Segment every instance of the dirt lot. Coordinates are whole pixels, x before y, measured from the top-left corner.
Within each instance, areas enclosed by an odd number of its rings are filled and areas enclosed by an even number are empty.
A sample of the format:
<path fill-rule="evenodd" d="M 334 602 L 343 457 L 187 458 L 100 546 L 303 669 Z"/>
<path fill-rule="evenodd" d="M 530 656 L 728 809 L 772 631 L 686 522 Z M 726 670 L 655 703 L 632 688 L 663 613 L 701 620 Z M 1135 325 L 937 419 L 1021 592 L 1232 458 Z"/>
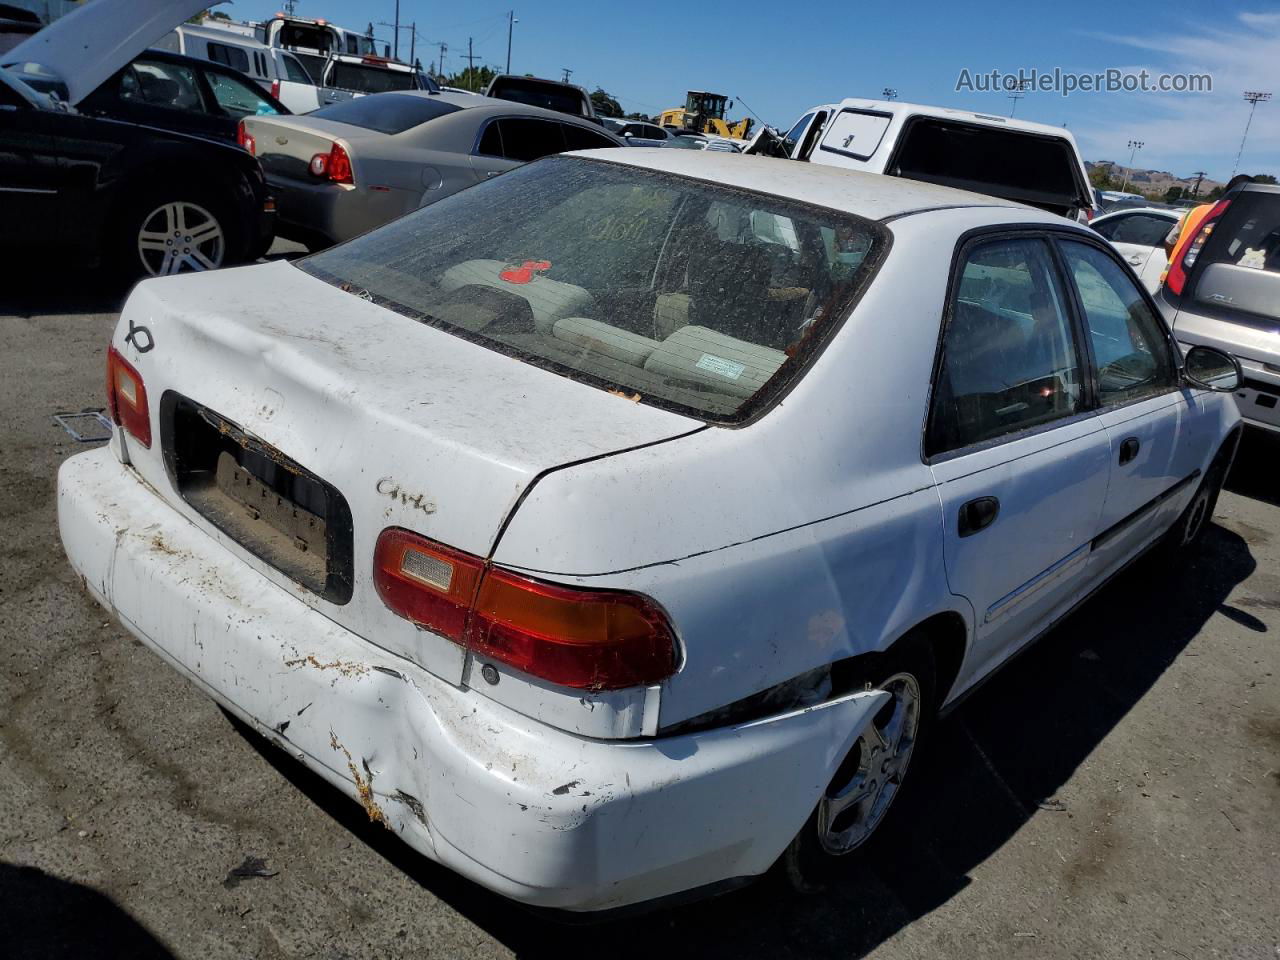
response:
<path fill-rule="evenodd" d="M 120 629 L 84 592 L 64 561 L 55 531 L 53 481 L 59 462 L 79 449 L 49 417 L 102 403 L 103 352 L 120 296 L 61 279 L 0 294 L 0 403 L 5 429 L 0 448 L 0 773 L 0 954 L 12 958 L 476 957 L 566 955 L 602 948 L 612 955 L 727 957 L 1066 957 L 1273 958 L 1280 954 L 1280 646 L 1280 442 L 1249 435 L 1200 557 L 1180 570 L 1137 565 L 943 722 L 913 802 L 918 826 L 822 896 L 803 900 L 767 883 L 715 901 L 592 927 L 564 927 L 492 896 L 410 853 L 348 801 L 241 733 L 207 700 Z M 265 876 L 227 878 L 250 858 L 260 858 Z"/>

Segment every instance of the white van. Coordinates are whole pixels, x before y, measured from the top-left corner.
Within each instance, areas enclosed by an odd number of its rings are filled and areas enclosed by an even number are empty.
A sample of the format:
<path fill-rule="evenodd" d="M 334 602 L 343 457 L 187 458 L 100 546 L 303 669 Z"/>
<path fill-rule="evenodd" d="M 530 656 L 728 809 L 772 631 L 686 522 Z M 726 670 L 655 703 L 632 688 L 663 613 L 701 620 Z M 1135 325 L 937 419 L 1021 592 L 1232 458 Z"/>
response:
<path fill-rule="evenodd" d="M 1087 223 L 1097 211 L 1088 175 L 1072 134 L 1066 128 L 942 107 L 881 100 L 847 99 L 809 109 L 786 134 L 770 136 L 763 131 L 744 152 L 786 156 L 792 159 L 908 178 L 1013 200 Z"/>
<path fill-rule="evenodd" d="M 270 92 L 295 114 L 307 113 L 318 108 L 324 101 L 320 86 L 294 54 L 286 50 L 266 46 L 255 38 L 234 29 L 183 24 L 154 44 L 159 48 L 225 65 L 242 73 Z"/>

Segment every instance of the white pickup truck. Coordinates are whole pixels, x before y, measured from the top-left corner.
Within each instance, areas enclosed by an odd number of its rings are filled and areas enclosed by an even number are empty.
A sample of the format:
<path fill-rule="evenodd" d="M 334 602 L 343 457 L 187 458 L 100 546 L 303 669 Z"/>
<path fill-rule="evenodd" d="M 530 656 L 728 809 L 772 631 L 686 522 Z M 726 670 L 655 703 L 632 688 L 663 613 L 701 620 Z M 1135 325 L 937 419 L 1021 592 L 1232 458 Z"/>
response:
<path fill-rule="evenodd" d="M 1087 172 L 1072 134 L 1066 129 L 1027 121 L 935 106 L 880 100 L 847 99 L 810 108 L 784 135 L 765 128 L 744 152 L 765 154 L 924 181 L 1021 202 L 1086 223 L 1097 213 Z"/>

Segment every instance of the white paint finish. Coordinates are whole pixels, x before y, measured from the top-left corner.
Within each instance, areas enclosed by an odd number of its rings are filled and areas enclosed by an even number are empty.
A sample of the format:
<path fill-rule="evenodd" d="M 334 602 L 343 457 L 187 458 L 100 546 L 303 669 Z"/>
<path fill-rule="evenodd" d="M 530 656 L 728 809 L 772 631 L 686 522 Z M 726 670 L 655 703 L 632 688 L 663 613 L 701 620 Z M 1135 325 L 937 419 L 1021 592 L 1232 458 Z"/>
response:
<path fill-rule="evenodd" d="M 278 745 L 383 818 L 409 845 L 491 889 L 528 903 L 583 911 L 634 903 L 722 879 L 764 873 L 808 816 L 832 769 L 886 695 L 870 691 L 736 727 L 649 742 L 607 743 L 560 733 L 446 683 L 374 647 L 280 591 L 180 517 L 104 449 L 68 459 L 59 474 L 59 524 L 69 556 L 93 593 L 153 650 Z M 421 802 L 425 823 L 417 818 L 404 793 Z"/>
<path fill-rule="evenodd" d="M 1153 293 L 1158 290 L 1169 259 L 1162 246 L 1155 246 L 1126 242 L 1120 242 L 1107 238 L 1110 243 L 1132 268 L 1148 291 Z M 1146 215 L 1166 220 L 1170 229 L 1179 221 L 1179 212 L 1157 208 L 1128 208 L 1093 219 L 1090 226 L 1099 232 L 1110 224 L 1123 220 L 1133 215 Z"/>
<path fill-rule="evenodd" d="M 254 568 L 336 621 L 453 682 L 462 681 L 463 657 L 459 647 L 392 614 L 375 593 L 370 574 L 376 536 L 386 527 L 401 526 L 478 556 L 488 556 L 494 536 L 527 484 L 546 468 L 696 430 L 698 422 L 614 397 L 414 322 L 315 279 L 286 263 L 266 265 L 138 285 L 125 307 L 113 341 L 142 377 L 149 393 L 154 443 L 149 451 L 126 438 L 133 466 L 169 503 Z M 228 418 L 344 492 L 354 523 L 355 589 L 351 602 L 339 607 L 304 589 L 218 531 L 179 497 L 168 479 L 161 454 L 160 398 L 172 389 Z M 551 701 L 573 706 L 560 724 L 596 736 L 634 735 L 640 728 L 635 692 L 584 705 L 558 691 Z M 124 339 L 131 324 L 148 327 L 156 348 L 142 355 Z"/>
<path fill-rule="evenodd" d="M 4 63 L 38 62 L 56 73 L 66 84 L 71 105 L 77 104 L 111 76 L 176 26 L 210 6 L 207 0 L 96 0 L 79 6 L 5 53 Z"/>

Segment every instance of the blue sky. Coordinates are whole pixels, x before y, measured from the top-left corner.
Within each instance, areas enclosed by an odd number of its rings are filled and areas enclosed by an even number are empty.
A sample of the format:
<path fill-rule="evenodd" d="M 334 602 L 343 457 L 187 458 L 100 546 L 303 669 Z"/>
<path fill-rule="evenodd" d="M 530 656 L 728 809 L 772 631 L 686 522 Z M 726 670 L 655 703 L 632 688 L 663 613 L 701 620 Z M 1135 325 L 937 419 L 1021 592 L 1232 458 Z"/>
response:
<path fill-rule="evenodd" d="M 1130 138 L 1145 142 L 1134 164 L 1184 175 L 1201 168 L 1220 181 L 1230 176 L 1249 109 L 1240 94 L 1246 89 L 1280 92 L 1280 11 L 1264 2 L 1214 3 L 1168 0 L 1162 3 L 1083 2 L 1022 5 L 992 2 L 867 4 L 746 0 L 735 3 L 652 0 L 646 4 L 543 0 L 538 5 L 474 0 L 452 5 L 401 0 L 401 23 L 418 21 L 418 55 L 425 65 L 439 56 L 433 42 L 447 42 L 446 69 L 463 67 L 469 35 L 480 63 L 506 65 L 506 11 L 516 5 L 512 70 L 556 78 L 569 66 L 573 81 L 617 95 L 626 109 L 652 113 L 681 104 L 686 88 L 717 90 L 737 99 L 735 118 L 746 105 L 772 125 L 787 126 L 809 106 L 849 96 L 878 96 L 885 85 L 896 88 L 901 99 L 1007 114 L 1013 105 L 1004 93 L 956 92 L 961 69 L 977 73 L 1031 68 L 1092 73 L 1112 67 L 1173 73 L 1188 71 L 1213 75 L 1212 93 L 1030 93 L 1016 105 L 1017 116 L 1071 128 L 1087 160 L 1128 160 Z M 1280 101 L 1258 106 L 1240 169 L 1280 175 Z M 298 0 L 298 16 L 323 17 L 352 28 L 394 19 L 394 0 Z M 264 18 L 281 8 L 274 0 L 240 0 L 222 8 L 238 18 Z M 390 38 L 391 28 L 377 26 L 377 36 Z M 402 33 L 402 56 L 407 56 L 408 30 Z"/>

